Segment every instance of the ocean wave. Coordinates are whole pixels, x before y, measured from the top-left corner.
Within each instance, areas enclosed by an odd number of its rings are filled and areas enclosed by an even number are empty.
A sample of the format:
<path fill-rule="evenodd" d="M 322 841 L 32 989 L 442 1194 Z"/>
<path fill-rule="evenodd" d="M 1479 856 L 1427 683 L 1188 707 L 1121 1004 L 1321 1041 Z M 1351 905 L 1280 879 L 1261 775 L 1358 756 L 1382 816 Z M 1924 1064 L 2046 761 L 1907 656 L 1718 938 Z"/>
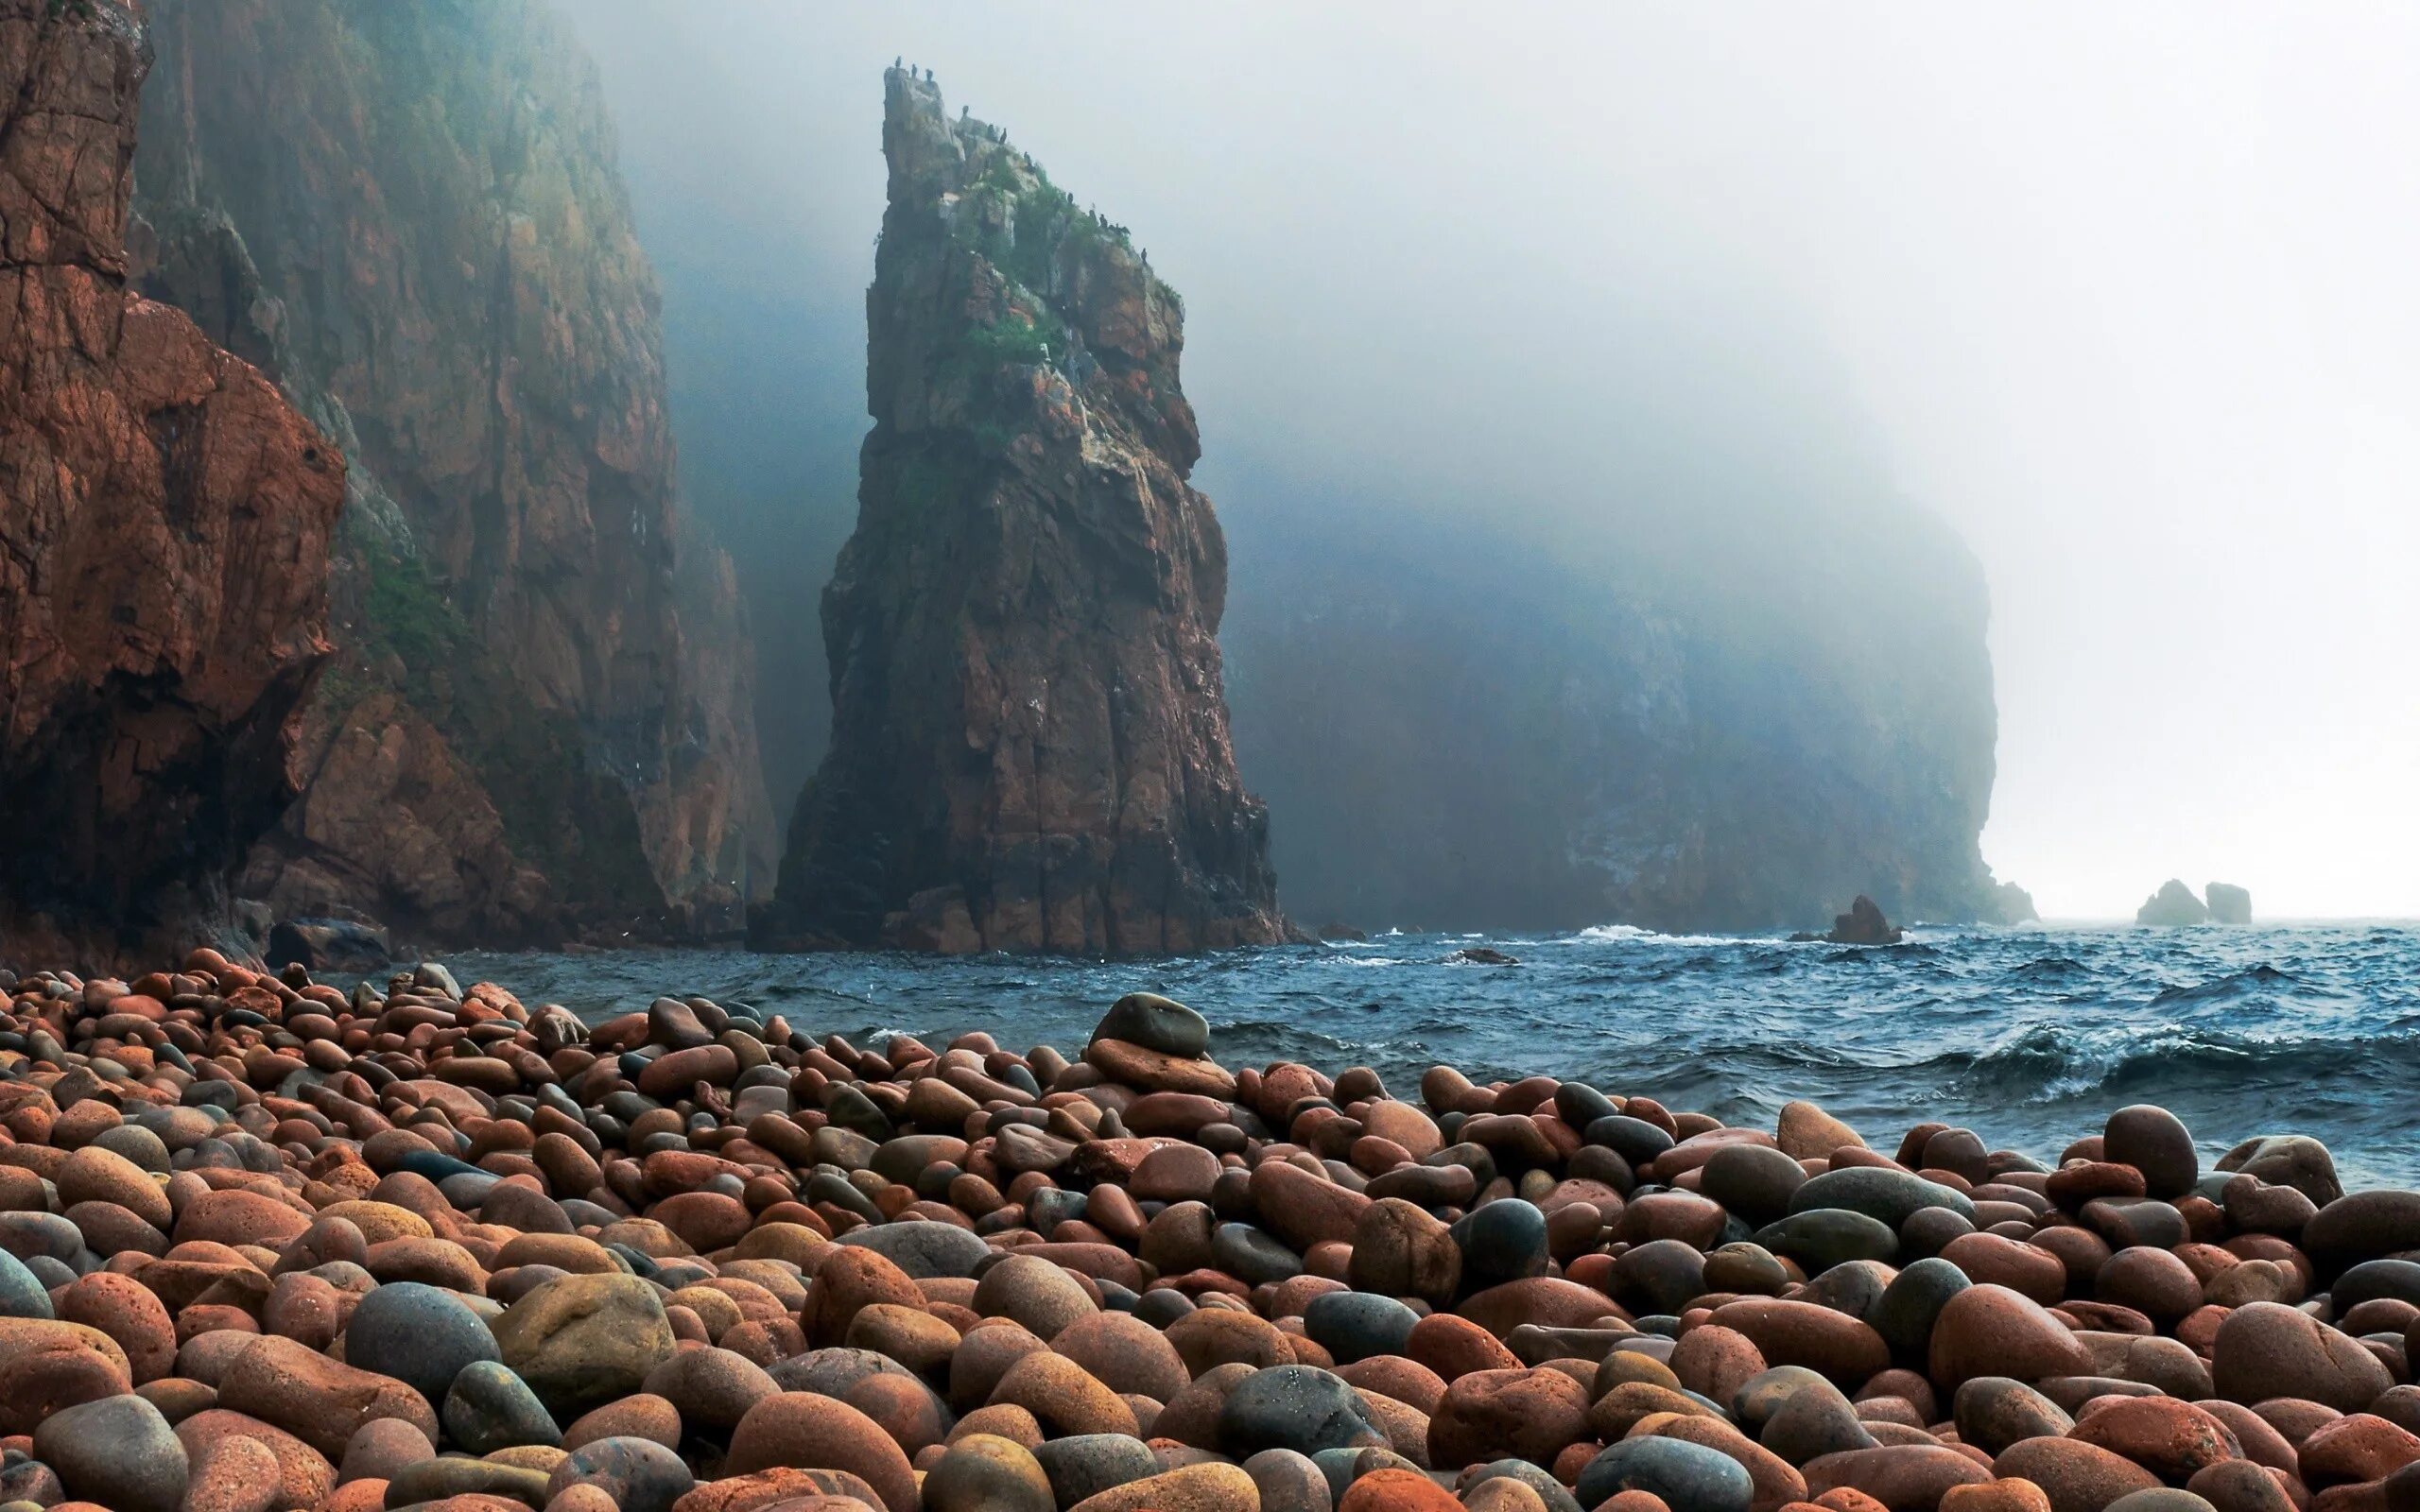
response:
<path fill-rule="evenodd" d="M 2150 1001 L 2155 1005 L 2232 998 L 2255 993 L 2281 983 L 2297 982 L 2296 977 L 2264 963 L 2208 981 L 2184 986 L 2171 986 L 2161 990 Z"/>
<path fill-rule="evenodd" d="M 989 956 L 943 960 L 875 954 L 763 956 L 734 950 L 448 957 L 459 978 L 500 982 L 529 1003 L 561 1001 L 590 1021 L 641 1007 L 661 992 L 753 1005 L 817 1039 L 838 1028 L 866 1042 L 903 1023 L 936 1047 L 961 1030 L 989 1030 L 1003 1045 L 1077 1047 L 1115 997 L 1138 988 L 1164 992 L 1210 1018 L 1215 1054 L 1231 1066 L 1300 1058 L 1328 1070 L 1367 1063 L 1406 1097 L 1430 1064 L 1449 1063 L 1478 1081 L 1546 1073 L 1769 1127 L 1783 1102 L 1808 1096 L 1878 1139 L 1936 1116 L 2047 1160 L 2128 1102 L 2168 1106 L 2216 1149 L 2253 1133 L 2290 1129 L 2329 1143 L 2348 1185 L 2420 1185 L 2420 1155 L 2410 1142 L 2409 1089 L 2420 1080 L 2420 927 L 2355 923 L 2163 932 L 2089 925 L 2014 931 L 1927 927 L 1897 949 L 1851 949 L 1763 936 L 1674 936 L 1619 923 L 1547 936 L 1495 936 L 1487 942 L 1526 959 L 1522 971 L 1450 971 L 1436 963 L 1471 940 L 1459 935 L 1392 932 L 1355 945 L 1212 952 L 1153 962 Z"/>
<path fill-rule="evenodd" d="M 2136 1035 L 2081 1034 L 2053 1025 L 2034 1024 L 1981 1053 L 1948 1052 L 1922 1061 L 1923 1070 L 1948 1074 L 1946 1080 L 1968 1094 L 1991 1101 L 2039 1103 L 2139 1090 L 2169 1096 L 2207 1089 L 2242 1091 L 2254 1086 L 2325 1080 L 2356 1061 L 2372 1072 L 2383 1065 L 2420 1071 L 2420 1034 L 2364 1035 L 2354 1040 L 2327 1036 L 2272 1038 L 2221 1031 L 2184 1029 Z"/>
<path fill-rule="evenodd" d="M 1746 943 L 1770 943 L 1765 941 L 1752 941 L 1749 937 L 1693 934 L 1670 935 L 1629 924 L 1608 924 L 1586 927 L 1556 942 L 1566 944 L 1646 943 L 1661 945 L 1729 945 Z"/>
<path fill-rule="evenodd" d="M 2081 962 L 2069 956 L 2058 955 L 2032 959 L 2016 966 L 2007 974 L 2020 979 L 2051 979 L 2066 980 L 2088 973 L 2088 969 Z"/>

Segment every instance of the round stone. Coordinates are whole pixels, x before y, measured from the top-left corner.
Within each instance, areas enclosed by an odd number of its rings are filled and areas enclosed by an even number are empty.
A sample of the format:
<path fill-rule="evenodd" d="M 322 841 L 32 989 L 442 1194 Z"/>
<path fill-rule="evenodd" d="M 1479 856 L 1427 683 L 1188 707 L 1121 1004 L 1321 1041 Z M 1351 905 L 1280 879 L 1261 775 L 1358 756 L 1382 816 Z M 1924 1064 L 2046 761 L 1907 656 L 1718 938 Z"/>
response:
<path fill-rule="evenodd" d="M 657 1290 L 646 1280 L 626 1274 L 569 1275 L 542 1284 L 512 1304 L 491 1328 L 503 1363 L 520 1376 L 554 1414 L 563 1418 L 638 1390 L 648 1372 L 673 1353 L 675 1339 Z"/>
<path fill-rule="evenodd" d="M 644 1393 L 670 1401 L 688 1429 L 718 1435 L 729 1433 L 757 1401 L 778 1394 L 782 1388 L 761 1366 L 735 1351 L 716 1348 L 683 1349 L 655 1367 L 643 1382 Z"/>
<path fill-rule="evenodd" d="M 1588 1392 L 1571 1376 L 1555 1367 L 1542 1367 L 1475 1372 L 1453 1381 L 1427 1423 L 1426 1445 L 1434 1468 L 1453 1469 L 1504 1455 L 1549 1465 L 1564 1449 L 1588 1435 Z"/>
<path fill-rule="evenodd" d="M 1754 1232 L 1753 1241 L 1772 1252 L 1794 1260 L 1811 1275 L 1858 1259 L 1892 1263 L 1899 1254 L 1899 1240 L 1894 1226 L 1870 1214 L 1842 1208 L 1805 1208 Z"/>
<path fill-rule="evenodd" d="M 1251 1285 L 1274 1284 L 1303 1274 L 1304 1260 L 1276 1237 L 1253 1226 L 1240 1222 L 1230 1222 L 1219 1225 L 1213 1234 L 1212 1256 L 1214 1266 Z"/>
<path fill-rule="evenodd" d="M 54 1317 L 51 1301 L 43 1285 L 14 1254 L 0 1248 L 0 1317 L 47 1319 Z"/>
<path fill-rule="evenodd" d="M 389 1504 L 398 1507 L 450 1501 L 455 1498 L 478 1499 L 468 1503 L 473 1506 L 491 1507 L 498 1501 L 542 1506 L 546 1501 L 547 1472 L 535 1468 L 491 1460 L 449 1455 L 418 1462 L 402 1469 L 387 1484 L 386 1498 Z"/>
<path fill-rule="evenodd" d="M 1450 1227 L 1451 1238 L 1461 1253 L 1463 1290 L 1478 1291 L 1505 1282 L 1544 1275 L 1549 1259 L 1547 1217 L 1535 1205 L 1518 1198 L 1505 1198 L 1481 1205 Z"/>
<path fill-rule="evenodd" d="M 266 1512 L 281 1499 L 282 1478 L 276 1454 L 267 1445 L 248 1438 L 231 1437 L 215 1441 L 205 1452 L 189 1452 L 189 1477 L 182 1512 Z"/>
<path fill-rule="evenodd" d="M 2027 1438 L 2063 1436 L 2075 1426 L 2071 1416 L 2047 1396 L 2021 1382 L 2007 1377 L 1982 1376 L 1970 1379 L 1958 1387 L 1953 1403 L 1953 1417 L 1961 1440 L 1994 1455 Z"/>
<path fill-rule="evenodd" d="M 1994 1475 L 2030 1481 L 2041 1488 L 2054 1512 L 2104 1512 L 2110 1503 L 2130 1493 L 2153 1488 L 2160 1484 L 2154 1473 L 2110 1451 L 2071 1438 L 2039 1437 L 2021 1441 L 2001 1452 L 1994 1460 Z"/>
<path fill-rule="evenodd" d="M 1316 1461 L 1290 1450 L 1267 1450 L 1247 1458 L 1242 1467 L 1253 1481 L 1259 1494 L 1260 1512 L 1326 1512 L 1332 1504 L 1332 1494 L 1326 1477 Z"/>
<path fill-rule="evenodd" d="M 2191 1190 L 2200 1175 L 2198 1158 L 2192 1136 L 2184 1124 L 2170 1111 L 2153 1105 L 2135 1105 L 2113 1112 L 2105 1125 L 2103 1150 L 2106 1160 L 2133 1166 L 2144 1175 L 2147 1195 L 2159 1198 L 2174 1197 Z"/>
<path fill-rule="evenodd" d="M 128 1159 L 99 1145 L 88 1144 L 75 1151 L 60 1167 L 56 1181 L 63 1207 L 94 1200 L 122 1208 L 151 1228 L 164 1232 L 177 1220 L 164 1189 L 151 1175 Z"/>
<path fill-rule="evenodd" d="M 378 1286 L 355 1305 L 345 1332 L 345 1355 L 348 1364 L 406 1382 L 433 1403 L 443 1403 L 457 1375 L 469 1364 L 500 1360 L 500 1349 L 488 1325 L 453 1292 L 422 1283 L 398 1280 Z"/>
<path fill-rule="evenodd" d="M 1960 1192 L 1900 1169 L 1876 1166 L 1845 1166 L 1806 1179 L 1792 1194 L 1789 1206 L 1793 1213 L 1829 1208 L 1849 1210 L 1874 1217 L 1894 1231 L 1915 1211 L 1931 1207 L 1946 1208 L 1970 1220 L 1976 1216 L 1973 1202 Z"/>
<path fill-rule="evenodd" d="M 1239 1460 L 1266 1449 L 1284 1448 L 1310 1456 L 1325 1449 L 1384 1445 L 1386 1437 L 1371 1423 L 1370 1411 L 1351 1386 L 1328 1371 L 1306 1366 L 1285 1366 L 1254 1372 L 1229 1394 L 1219 1415 L 1218 1434 L 1221 1450 Z"/>
<path fill-rule="evenodd" d="M 972 1229 L 949 1223 L 914 1222 L 872 1225 L 853 1230 L 841 1238 L 841 1245 L 869 1249 L 883 1256 L 912 1280 L 972 1277 L 980 1263 L 994 1252 Z"/>
<path fill-rule="evenodd" d="M 1749 1471 L 1739 1461 L 1710 1447 L 1680 1439 L 1651 1435 L 1616 1442 L 1590 1460 L 1578 1478 L 1574 1493 L 1582 1506 L 1596 1508 L 1622 1491 L 1641 1490 L 1660 1498 L 1672 1512 L 1749 1512 L 1755 1492 Z"/>
<path fill-rule="evenodd" d="M 989 1434 L 970 1434 L 949 1446 L 925 1476 L 921 1488 L 924 1512 L 1055 1512 L 1057 1504 L 1051 1482 L 1033 1454 L 1018 1443 Z"/>
<path fill-rule="evenodd" d="M 143 1398 L 129 1393 L 60 1410 L 44 1419 L 33 1434 L 34 1457 L 52 1468 L 70 1493 L 79 1499 L 126 1512 L 178 1512 L 187 1489 L 189 1469 L 186 1449 L 155 1405 Z"/>
<path fill-rule="evenodd" d="M 1372 1202 L 1356 1220 L 1346 1278 L 1355 1291 L 1398 1297 L 1421 1297 L 1435 1307 L 1449 1304 L 1461 1285 L 1462 1253 L 1448 1226 L 1412 1201 L 1401 1196 L 1385 1196 Z M 1447 1168 L 1467 1177 L 1469 1173 L 1460 1166 Z"/>
<path fill-rule="evenodd" d="M 1968 1277 L 1955 1264 L 1943 1257 L 1918 1260 L 1897 1272 L 1864 1316 L 1899 1359 L 1914 1362 L 1926 1361 L 1935 1322 L 1949 1301 L 1971 1285 Z"/>
<path fill-rule="evenodd" d="M 2003 1286 L 1975 1285 L 1950 1297 L 1936 1315 L 1928 1351 L 1929 1374 L 1937 1388 L 1951 1389 L 1978 1376 L 2003 1375 L 2025 1381 L 2092 1373 L 2091 1352 L 2066 1325 L 2030 1298 Z"/>
<path fill-rule="evenodd" d="M 1183 1359 L 1164 1332 L 1130 1314 L 1111 1312 L 1080 1318 L 1051 1339 L 1050 1349 L 1075 1362 L 1095 1379 L 1119 1394 L 1143 1396 L 1166 1403 L 1190 1380 Z"/>
<path fill-rule="evenodd" d="M 681 1456 L 669 1448 L 647 1438 L 625 1436 L 599 1439 L 572 1452 L 553 1469 L 545 1485 L 545 1496 L 551 1502 L 575 1486 L 592 1486 L 608 1494 L 621 1512 L 666 1512 L 695 1486 L 695 1477 Z"/>
<path fill-rule="evenodd" d="M 2212 1378 L 2217 1396 L 2249 1404 L 2278 1397 L 2298 1398 L 2348 1413 L 2360 1411 L 2394 1383 L 2384 1366 L 2359 1341 L 2323 1324 L 2295 1308 L 2270 1302 L 2256 1302 L 2232 1310 L 2219 1327 L 2212 1347 Z"/>
<path fill-rule="evenodd" d="M 1062 1268 L 1046 1260 L 1011 1253 L 987 1268 L 976 1290 L 971 1306 L 982 1316 L 1010 1318 L 1046 1341 L 1069 1325 L 1098 1311 L 1081 1286 Z"/>
<path fill-rule="evenodd" d="M 360 1480 L 389 1480 L 406 1467 L 435 1455 L 432 1439 L 413 1424 L 393 1418 L 369 1420 L 354 1433 L 338 1458 L 338 1480 L 348 1483 Z"/>
<path fill-rule="evenodd" d="M 1336 1291 L 1313 1298 L 1303 1313 L 1305 1330 L 1312 1341 L 1325 1349 L 1339 1365 L 1346 1365 L 1377 1356 L 1404 1354 L 1420 1314 L 1394 1297 L 1358 1291 Z"/>
<path fill-rule="evenodd" d="M 1805 1481 L 1810 1497 L 1847 1490 L 1860 1493 L 1890 1509 L 1910 1509 L 1937 1506 L 1944 1494 L 1953 1486 L 1988 1483 L 1992 1473 L 1954 1449 L 1922 1444 L 1895 1444 L 1825 1454 L 1804 1466 Z"/>
<path fill-rule="evenodd" d="M 559 1446 L 562 1435 L 551 1415 L 525 1382 L 498 1361 L 474 1361 L 457 1373 L 442 1402 L 441 1422 L 448 1436 L 458 1446 L 476 1456 L 525 1445 Z"/>
<path fill-rule="evenodd" d="M 914 1472 L 903 1450 L 875 1422 L 843 1401 L 807 1392 L 787 1392 L 760 1401 L 745 1415 L 733 1433 L 723 1473 L 735 1476 L 779 1467 L 838 1469 L 859 1476 L 880 1496 L 888 1512 L 918 1512 Z"/>
<path fill-rule="evenodd" d="M 1140 1439 L 1126 1435 L 1080 1435 L 1048 1440 L 1032 1452 L 1047 1477 L 1058 1505 L 1070 1507 L 1106 1490 L 1147 1478 L 1156 1472 L 1159 1465 L 1150 1446 Z"/>
<path fill-rule="evenodd" d="M 1797 1160 L 1772 1146 L 1738 1143 L 1719 1148 L 1700 1169 L 1701 1191 L 1749 1223 L 1761 1225 L 1788 1214 L 1792 1194 L 1808 1177 Z"/>
<path fill-rule="evenodd" d="M 2377 1190 L 2352 1194 L 2325 1203 L 2305 1227 L 2300 1243 L 2325 1277 L 2366 1260 L 2420 1250 L 2420 1191 Z"/>
<path fill-rule="evenodd" d="M 1092 1038 L 1130 1042 L 1165 1055 L 1183 1057 L 1201 1057 L 1208 1052 L 1209 1031 L 1206 1020 L 1198 1011 L 1157 994 L 1137 991 L 1120 998 L 1096 1025 Z"/>
<path fill-rule="evenodd" d="M 131 1382 L 138 1385 L 168 1376 L 174 1367 L 178 1345 L 174 1321 L 156 1293 L 130 1277 L 109 1271 L 97 1271 L 80 1278 L 60 1291 L 56 1305 L 62 1319 L 98 1330 L 116 1342 L 126 1355 Z"/>

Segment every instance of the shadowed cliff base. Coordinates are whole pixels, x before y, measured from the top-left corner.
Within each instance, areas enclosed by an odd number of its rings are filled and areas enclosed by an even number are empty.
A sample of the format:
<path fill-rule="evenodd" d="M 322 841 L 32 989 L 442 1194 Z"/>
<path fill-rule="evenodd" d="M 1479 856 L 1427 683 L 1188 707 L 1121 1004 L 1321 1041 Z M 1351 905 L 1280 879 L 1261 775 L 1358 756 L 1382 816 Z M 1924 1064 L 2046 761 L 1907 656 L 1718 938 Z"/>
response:
<path fill-rule="evenodd" d="M 835 710 L 833 747 L 799 801 L 777 898 L 751 933 L 764 948 L 878 945 L 958 953 L 982 949 L 1112 954 L 1177 953 L 1281 938 L 1265 808 L 1244 790 L 1232 751 L 1216 636 L 1226 592 L 1226 547 L 1210 503 L 1184 481 L 1201 451 L 1195 419 L 1178 383 L 1184 307 L 1115 223 L 1081 206 L 991 124 L 946 113 L 939 89 L 896 67 L 885 76 L 889 199 L 868 306 L 868 396 L 875 425 L 861 450 L 858 524 L 822 601 Z"/>

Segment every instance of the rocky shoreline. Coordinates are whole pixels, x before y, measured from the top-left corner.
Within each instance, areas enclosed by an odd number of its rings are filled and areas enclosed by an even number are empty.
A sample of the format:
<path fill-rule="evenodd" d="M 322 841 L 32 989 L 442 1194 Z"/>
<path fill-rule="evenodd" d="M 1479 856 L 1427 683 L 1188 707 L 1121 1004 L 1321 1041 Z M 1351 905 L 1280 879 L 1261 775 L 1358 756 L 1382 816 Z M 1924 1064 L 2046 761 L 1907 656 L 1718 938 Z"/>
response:
<path fill-rule="evenodd" d="M 878 1050 L 695 997 L 596 1023 L 430 966 L 350 991 L 199 953 L 135 982 L 0 976 L 0 1511 L 33 1507 L 630 1512 L 2401 1512 L 2419 1507 L 2420 1193 L 2342 1193 L 2325 1145 L 2291 1134 L 2246 1140 L 2206 1173 L 2182 1123 L 2142 1105 L 2043 1160 L 1928 1123 L 1877 1147 L 1810 1102 L 1756 1129 L 1547 1075 L 1478 1087 L 1447 1066 L 1394 1090 L 1367 1068 L 1221 1067 L 1199 1014 L 1145 993 L 1115 1003 L 1074 1057 L 967 1033 L 940 1049 L 899 1036 Z"/>

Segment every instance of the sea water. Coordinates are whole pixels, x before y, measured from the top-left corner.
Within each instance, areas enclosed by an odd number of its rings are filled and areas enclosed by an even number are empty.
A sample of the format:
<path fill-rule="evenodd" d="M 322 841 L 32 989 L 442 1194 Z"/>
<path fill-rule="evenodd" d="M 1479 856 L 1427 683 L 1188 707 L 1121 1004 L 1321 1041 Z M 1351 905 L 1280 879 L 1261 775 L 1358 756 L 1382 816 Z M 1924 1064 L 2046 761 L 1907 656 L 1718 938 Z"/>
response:
<path fill-rule="evenodd" d="M 1072 1057 L 1107 1005 L 1132 988 L 1158 990 L 1199 1008 L 1213 1025 L 1213 1054 L 1231 1068 L 1296 1059 L 1330 1073 L 1359 1063 L 1379 1070 L 1394 1095 L 1416 1098 L 1421 1072 L 1443 1061 L 1479 1080 L 1543 1073 L 1768 1129 L 1783 1102 L 1811 1097 L 1889 1152 L 1911 1124 L 1941 1119 L 2048 1162 L 2123 1105 L 2152 1101 L 2184 1118 L 2210 1160 L 2256 1133 L 2308 1133 L 2330 1146 L 2348 1189 L 2420 1182 L 2420 923 L 2351 923 L 2156 930 L 2128 927 L 1917 928 L 1897 947 L 1854 948 L 1758 936 L 1668 936 L 1618 926 L 1559 936 L 1385 935 L 1358 942 L 1232 951 L 1162 960 L 1108 962 L 990 955 L 950 959 L 869 953 L 767 956 L 733 951 L 451 955 L 445 960 L 462 980 L 493 979 L 530 1003 L 560 1002 L 592 1022 L 644 1006 L 656 994 L 697 995 L 785 1014 L 794 1027 L 872 1044 L 903 1031 L 939 1048 L 955 1033 L 980 1029 L 1013 1050 L 1048 1042 Z M 1519 964 L 1485 967 L 1453 958 L 1474 945 L 1511 954 Z"/>

